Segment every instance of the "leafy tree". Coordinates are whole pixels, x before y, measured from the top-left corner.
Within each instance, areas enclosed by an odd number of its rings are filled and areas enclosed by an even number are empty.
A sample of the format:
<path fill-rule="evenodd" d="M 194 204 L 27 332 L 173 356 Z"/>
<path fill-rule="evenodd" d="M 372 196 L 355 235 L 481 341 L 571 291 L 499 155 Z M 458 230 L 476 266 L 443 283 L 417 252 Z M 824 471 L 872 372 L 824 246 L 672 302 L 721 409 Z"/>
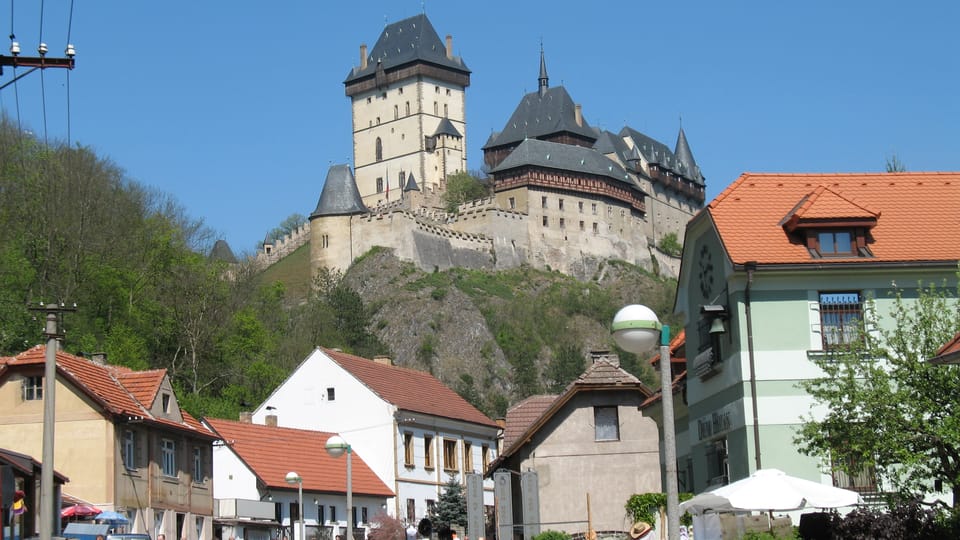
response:
<path fill-rule="evenodd" d="M 479 179 L 465 172 L 459 172 L 447 177 L 446 186 L 446 190 L 443 195 L 443 199 L 447 211 L 451 213 L 456 212 L 458 206 L 462 203 L 481 198 L 489 195 L 489 188 Z"/>
<path fill-rule="evenodd" d="M 466 499 L 461 485 L 457 479 L 457 474 L 450 474 L 443 493 L 441 494 L 437 503 L 430 517 L 435 529 L 437 529 L 454 525 L 466 526 L 467 522 L 467 508 Z"/>
<path fill-rule="evenodd" d="M 297 213 L 293 213 L 282 221 L 278 226 L 272 229 L 267 235 L 270 239 L 277 240 L 281 239 L 290 234 L 301 226 L 307 222 L 307 218 L 301 214 Z"/>
<path fill-rule="evenodd" d="M 956 292 L 947 288 L 921 284 L 915 292 L 895 287 L 891 312 L 892 328 L 884 329 L 873 301 L 866 302 L 866 320 L 878 321 L 876 332 L 862 332 L 862 338 L 844 352 L 816 361 L 826 376 L 802 382 L 801 387 L 830 410 L 821 420 L 808 417 L 795 440 L 804 453 L 832 461 L 834 466 L 852 475 L 872 466 L 881 478 L 904 497 L 917 498 L 930 489 L 937 478 L 952 488 L 954 504 L 960 503 L 960 418 L 954 414 L 960 407 L 960 366 L 935 366 L 926 361 L 960 329 L 960 308 Z M 915 294 L 915 301 L 907 302 L 904 298 Z"/>
<path fill-rule="evenodd" d="M 674 256 L 679 256 L 682 252 L 682 244 L 678 241 L 677 234 L 673 232 L 670 232 L 662 237 L 658 244 L 658 248 L 665 253 Z"/>
<path fill-rule="evenodd" d="M 371 518 L 371 524 L 372 526 L 368 535 L 368 540 L 406 540 L 406 535 L 405 528 L 403 523 L 400 519 L 390 516 L 381 510 Z"/>

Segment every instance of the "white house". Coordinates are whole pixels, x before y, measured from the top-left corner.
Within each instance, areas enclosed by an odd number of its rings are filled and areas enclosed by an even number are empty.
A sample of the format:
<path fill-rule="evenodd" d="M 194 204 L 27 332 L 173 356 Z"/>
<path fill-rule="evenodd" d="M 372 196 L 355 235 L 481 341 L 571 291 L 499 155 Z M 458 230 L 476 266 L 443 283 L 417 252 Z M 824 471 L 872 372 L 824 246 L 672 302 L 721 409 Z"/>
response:
<path fill-rule="evenodd" d="M 302 514 L 306 538 L 332 539 L 336 535 L 345 535 L 348 513 L 346 509 L 346 459 L 331 457 L 325 450 L 326 441 L 334 434 L 323 432 L 253 424 L 248 421 L 233 421 L 209 418 L 204 420 L 205 425 L 220 438 L 213 451 L 214 473 L 214 498 L 217 504 L 216 523 L 221 538 L 233 537 L 242 540 L 268 540 L 282 536 L 295 540 L 301 540 L 302 536 L 297 526 Z M 351 478 L 354 531 L 354 538 L 364 538 L 369 524 L 376 514 L 385 511 L 387 500 L 394 494 L 373 472 L 359 455 L 353 454 Z M 300 478 L 300 483 L 289 483 L 286 477 L 292 471 Z M 300 511 L 301 482 L 303 512 Z"/>
<path fill-rule="evenodd" d="M 329 349 L 317 348 L 296 369 L 253 413 L 253 422 L 263 424 L 268 417 L 276 417 L 277 425 L 339 433 L 396 495 L 388 501 L 387 512 L 412 525 L 427 515 L 428 508 L 437 502 L 452 474 L 463 484 L 466 473 L 482 473 L 487 465 L 496 458 L 498 425 L 429 373 L 395 366 L 386 359 L 371 360 Z M 493 497 L 493 482 L 487 479 L 484 483 L 484 503 L 488 515 L 492 515 Z"/>

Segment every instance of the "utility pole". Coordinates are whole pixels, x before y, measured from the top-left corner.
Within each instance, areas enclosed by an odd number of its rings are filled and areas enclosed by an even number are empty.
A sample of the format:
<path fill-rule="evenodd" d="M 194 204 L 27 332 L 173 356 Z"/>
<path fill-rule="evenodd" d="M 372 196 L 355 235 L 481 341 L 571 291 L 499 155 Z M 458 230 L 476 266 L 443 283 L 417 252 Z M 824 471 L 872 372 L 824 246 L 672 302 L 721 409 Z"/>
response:
<path fill-rule="evenodd" d="M 65 58 L 47 57 L 48 48 L 45 43 L 40 43 L 38 50 L 39 56 L 34 57 L 20 56 L 20 46 L 18 42 L 12 41 L 10 49 L 10 56 L 0 55 L 0 76 L 3 72 L 3 66 L 20 67 L 28 67 L 33 68 L 10 81 L 0 87 L 1 90 L 8 85 L 38 69 L 55 68 L 66 68 L 72 70 L 75 66 L 75 61 L 74 57 L 76 53 L 74 46 L 72 44 L 68 44 L 64 52 Z"/>
<path fill-rule="evenodd" d="M 44 334 L 47 338 L 44 379 L 42 384 L 43 396 L 43 427 L 40 512 L 40 540 L 51 540 L 56 518 L 59 522 L 59 513 L 56 512 L 57 502 L 54 491 L 54 447 L 55 423 L 56 356 L 58 341 L 65 336 L 59 328 L 63 312 L 76 311 L 76 307 L 67 307 L 62 304 L 52 303 L 29 309 L 46 313 Z"/>

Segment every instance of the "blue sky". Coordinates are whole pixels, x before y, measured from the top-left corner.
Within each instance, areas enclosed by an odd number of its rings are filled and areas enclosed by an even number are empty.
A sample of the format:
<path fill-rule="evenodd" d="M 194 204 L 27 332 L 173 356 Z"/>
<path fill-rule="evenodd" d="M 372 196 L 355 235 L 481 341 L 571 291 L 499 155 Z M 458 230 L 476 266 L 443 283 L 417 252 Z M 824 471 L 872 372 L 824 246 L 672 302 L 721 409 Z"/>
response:
<path fill-rule="evenodd" d="M 342 82 L 358 59 L 360 43 L 374 44 L 386 21 L 394 22 L 425 10 L 441 37 L 452 34 L 455 51 L 473 72 L 467 95 L 468 167 L 479 170 L 486 137 L 502 128 L 523 94 L 536 89 L 542 39 L 551 85 L 564 85 L 591 125 L 616 132 L 626 124 L 673 147 L 681 120 L 696 159 L 706 177 L 708 201 L 744 172 L 880 172 L 894 153 L 911 170 L 960 170 L 960 47 L 957 40 L 960 2 L 822 1 L 649 2 L 638 0 L 581 2 L 487 0 L 480 2 L 371 0 L 359 2 L 213 0 L 195 1 L 74 0 L 70 39 L 77 48 L 77 67 L 69 75 L 70 139 L 114 161 L 133 179 L 175 197 L 192 217 L 201 218 L 239 254 L 251 251 L 265 234 L 293 212 L 308 215 L 314 209 L 329 164 L 352 162 L 350 110 Z M 58 140 L 67 139 L 67 71 L 34 72 L 0 92 L 0 108 L 36 134 Z M 11 0 L 0 0 L 0 30 L 15 32 L 24 54 L 33 54 L 41 37 L 40 2 L 15 2 L 11 26 Z M 42 36 L 53 55 L 63 56 L 71 1 L 46 0 Z M 5 69 L 0 84 L 10 82 L 13 72 Z"/>

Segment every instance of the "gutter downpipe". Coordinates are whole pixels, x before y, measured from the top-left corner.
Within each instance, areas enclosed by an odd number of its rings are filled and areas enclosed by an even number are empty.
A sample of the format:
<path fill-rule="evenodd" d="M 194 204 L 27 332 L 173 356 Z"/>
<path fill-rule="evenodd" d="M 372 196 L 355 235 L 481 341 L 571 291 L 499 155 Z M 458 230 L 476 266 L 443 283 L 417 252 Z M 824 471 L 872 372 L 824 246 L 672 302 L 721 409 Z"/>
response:
<path fill-rule="evenodd" d="M 755 362 L 751 305 L 751 288 L 753 280 L 753 275 L 757 266 L 757 261 L 750 261 L 745 263 L 745 267 L 747 274 L 747 282 L 745 290 L 745 313 L 747 329 L 747 339 L 751 396 L 754 445 L 756 466 L 756 470 L 761 470 L 761 453 L 759 429 Z"/>

